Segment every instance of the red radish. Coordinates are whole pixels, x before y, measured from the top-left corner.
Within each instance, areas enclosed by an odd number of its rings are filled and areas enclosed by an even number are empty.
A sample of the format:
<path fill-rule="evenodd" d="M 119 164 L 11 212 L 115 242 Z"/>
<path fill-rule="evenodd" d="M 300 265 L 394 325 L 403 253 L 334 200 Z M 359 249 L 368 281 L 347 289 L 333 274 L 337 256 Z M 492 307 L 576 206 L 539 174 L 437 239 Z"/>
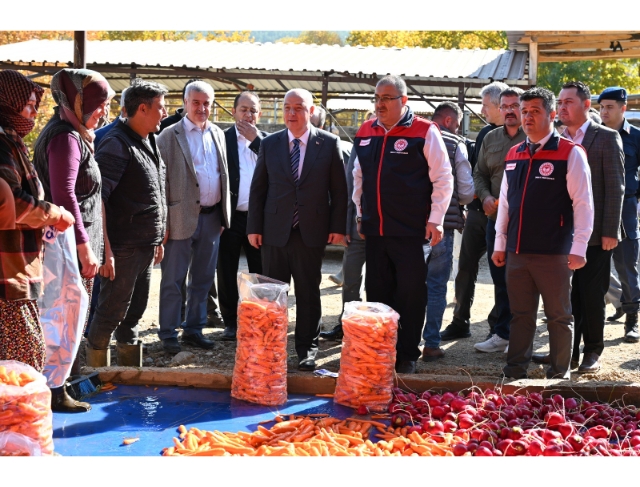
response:
<path fill-rule="evenodd" d="M 585 423 L 586 421 L 586 417 L 579 413 L 577 413 L 572 416 L 572 421 L 581 425 Z"/>
<path fill-rule="evenodd" d="M 586 436 L 590 436 L 597 439 L 600 438 L 609 438 L 610 434 L 610 432 L 606 427 L 599 425 L 588 429 Z"/>
<path fill-rule="evenodd" d="M 565 408 L 568 410 L 574 410 L 578 408 L 578 403 L 575 398 L 567 398 L 565 401 Z"/>
<path fill-rule="evenodd" d="M 519 440 L 515 440 L 510 446 L 509 451 L 513 450 L 513 455 L 516 456 L 520 456 L 525 454 L 527 450 L 527 444 L 523 441 Z"/>
<path fill-rule="evenodd" d="M 413 432 L 418 432 L 416 433 L 421 434 L 423 433 L 423 429 L 421 425 L 413 425 L 407 429 L 407 433 L 409 434 Z"/>
<path fill-rule="evenodd" d="M 447 421 L 456 421 L 457 419 L 457 415 L 453 412 L 449 412 L 447 413 L 446 413 L 443 419 L 443 420 Z"/>
<path fill-rule="evenodd" d="M 404 427 L 406 424 L 408 419 L 406 415 L 402 414 L 394 414 L 391 419 L 391 424 L 395 427 Z"/>
<path fill-rule="evenodd" d="M 559 413 L 555 412 L 547 414 L 544 419 L 548 426 L 548 427 L 552 427 L 560 424 L 565 423 L 565 419 L 563 415 Z"/>
<path fill-rule="evenodd" d="M 474 456 L 493 456 L 493 453 L 491 449 L 484 447 L 478 447 L 474 454 Z"/>
<path fill-rule="evenodd" d="M 507 450 L 513 442 L 513 440 L 509 439 L 503 439 L 496 444 L 496 448 L 506 454 Z"/>
<path fill-rule="evenodd" d="M 453 411 L 460 412 L 464 410 L 464 409 L 467 405 L 467 400 L 466 402 L 463 398 L 457 397 L 450 402 L 450 405 Z"/>
<path fill-rule="evenodd" d="M 552 441 L 561 438 L 562 436 L 559 432 L 547 429 L 546 429 L 542 431 L 542 437 L 547 445 Z"/>
<path fill-rule="evenodd" d="M 445 392 L 442 396 L 442 402 L 446 404 L 449 404 L 452 400 L 456 398 L 456 395 L 450 392 Z"/>
<path fill-rule="evenodd" d="M 517 440 L 521 438 L 523 434 L 523 429 L 517 426 L 516 427 L 512 427 L 509 431 L 509 439 L 513 440 Z"/>
<path fill-rule="evenodd" d="M 544 444 L 540 441 L 535 439 L 530 442 L 529 446 L 528 451 L 531 456 L 539 456 L 543 455 L 544 451 L 546 448 Z"/>
<path fill-rule="evenodd" d="M 365 405 L 360 405 L 357 409 L 356 413 L 359 415 L 365 415 L 369 414 L 369 410 L 367 406 Z"/>
<path fill-rule="evenodd" d="M 561 434 L 563 438 L 566 438 L 571 435 L 575 432 L 575 429 L 572 424 L 568 423 L 562 423 L 556 426 L 557 431 Z"/>
<path fill-rule="evenodd" d="M 454 456 L 461 456 L 465 455 L 468 451 L 467 447 L 464 444 L 460 443 L 455 444 L 452 449 Z"/>
<path fill-rule="evenodd" d="M 478 447 L 482 447 L 486 448 L 490 450 L 493 450 L 494 447 L 492 443 L 486 440 L 481 442 L 480 443 Z"/>
<path fill-rule="evenodd" d="M 466 414 L 460 414 L 457 419 L 458 419 L 458 423 L 460 428 L 468 429 L 476 424 L 472 417 Z"/>
<path fill-rule="evenodd" d="M 585 443 L 583 438 L 578 434 L 574 434 L 567 437 L 567 440 L 574 450 L 575 451 L 580 451 L 584 447 Z"/>
<path fill-rule="evenodd" d="M 424 421 L 422 424 L 423 431 L 433 435 L 436 434 L 443 433 L 445 430 L 443 423 L 439 421 Z"/>
<path fill-rule="evenodd" d="M 454 421 L 448 420 L 443 422 L 444 431 L 449 433 L 454 432 L 457 430 L 458 426 Z"/>
<path fill-rule="evenodd" d="M 544 456 L 561 456 L 562 454 L 562 447 L 556 444 L 552 445 L 550 445 L 546 447 L 543 453 Z"/>
<path fill-rule="evenodd" d="M 442 402 L 439 396 L 432 396 L 427 400 L 428 404 L 432 407 L 441 406 Z"/>
<path fill-rule="evenodd" d="M 442 419 L 445 415 L 446 414 L 444 408 L 441 406 L 432 407 L 431 416 L 436 419 Z"/>
<path fill-rule="evenodd" d="M 640 436 L 633 436 L 632 438 L 631 436 L 630 443 L 631 447 L 635 447 L 633 448 L 640 446 Z"/>
<path fill-rule="evenodd" d="M 426 401 L 432 396 L 431 392 L 427 391 L 424 391 L 421 395 L 421 399 L 425 400 Z"/>

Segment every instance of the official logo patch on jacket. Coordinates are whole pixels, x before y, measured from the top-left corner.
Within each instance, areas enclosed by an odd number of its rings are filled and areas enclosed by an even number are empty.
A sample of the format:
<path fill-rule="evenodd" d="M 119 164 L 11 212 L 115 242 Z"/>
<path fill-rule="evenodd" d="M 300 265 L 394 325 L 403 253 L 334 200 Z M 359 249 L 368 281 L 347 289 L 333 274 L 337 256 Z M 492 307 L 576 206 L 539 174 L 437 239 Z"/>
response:
<path fill-rule="evenodd" d="M 394 144 L 394 150 L 400 152 L 407 148 L 408 144 L 407 140 L 405 139 L 398 139 Z"/>
<path fill-rule="evenodd" d="M 539 171 L 541 175 L 546 177 L 550 175 L 551 175 L 554 170 L 554 167 L 552 163 L 548 162 L 544 163 L 540 166 Z"/>

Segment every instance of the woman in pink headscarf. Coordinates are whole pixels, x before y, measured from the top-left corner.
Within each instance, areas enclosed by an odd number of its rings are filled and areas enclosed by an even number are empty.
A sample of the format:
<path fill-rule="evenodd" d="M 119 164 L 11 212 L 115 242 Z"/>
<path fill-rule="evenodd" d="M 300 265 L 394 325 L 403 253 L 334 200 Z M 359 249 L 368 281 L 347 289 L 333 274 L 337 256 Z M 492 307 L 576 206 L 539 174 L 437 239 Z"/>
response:
<path fill-rule="evenodd" d="M 42 290 L 42 240 L 44 227 L 52 225 L 62 232 L 74 223 L 74 218 L 69 212 L 45 201 L 42 187 L 23 141 L 24 137 L 33 129 L 43 89 L 20 73 L 12 70 L 0 71 L 0 176 L 8 185 L 13 195 L 13 207 L 15 211 L 15 228 L 0 230 L 0 360 L 16 360 L 30 365 L 42 373 L 45 365 L 46 351 L 43 330 L 39 320 L 37 300 Z"/>
<path fill-rule="evenodd" d="M 110 101 L 115 94 L 104 77 L 95 71 L 84 69 L 63 69 L 54 75 L 51 82 L 52 95 L 57 104 L 53 115 L 39 136 L 34 149 L 34 164 L 43 183 L 46 199 L 69 210 L 75 217 L 74 230 L 80 270 L 90 301 L 93 288 L 93 278 L 97 273 L 102 258 L 103 240 L 101 186 L 101 175 L 94 157 L 94 130 L 108 113 Z M 75 401 L 67 394 L 64 387 L 52 389 L 52 408 L 57 411 L 80 412 L 90 409 L 88 404 Z M 79 364 L 77 356 L 71 374 L 79 373 Z"/>

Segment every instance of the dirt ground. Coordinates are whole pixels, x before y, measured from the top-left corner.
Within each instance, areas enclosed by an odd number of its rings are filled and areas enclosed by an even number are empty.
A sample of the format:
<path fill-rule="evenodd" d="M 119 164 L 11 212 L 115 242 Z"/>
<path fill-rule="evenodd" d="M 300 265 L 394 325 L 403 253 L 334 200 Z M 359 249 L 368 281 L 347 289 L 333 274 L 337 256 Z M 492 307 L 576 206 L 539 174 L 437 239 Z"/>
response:
<path fill-rule="evenodd" d="M 503 353 L 477 353 L 473 347 L 474 343 L 484 340 L 490 330 L 486 319 L 493 303 L 493 289 L 486 258 L 482 258 L 481 265 L 472 313 L 472 338 L 444 342 L 440 345 L 445 351 L 445 357 L 435 362 L 426 363 L 418 360 L 416 371 L 420 374 L 455 376 L 469 376 L 471 380 L 481 377 L 498 379 L 506 358 Z M 230 373 L 233 369 L 236 342 L 217 341 L 214 350 L 204 350 L 182 345 L 184 351 L 193 352 L 194 356 L 187 358 L 183 365 L 172 362 L 173 357 L 164 353 L 157 335 L 158 327 L 158 295 L 160 279 L 159 265 L 153 272 L 149 304 L 141 324 L 140 335 L 145 345 L 144 365 L 157 367 L 208 368 Z M 623 342 L 624 326 L 622 322 L 614 322 L 605 326 L 605 350 L 601 358 L 602 369 L 596 374 L 572 374 L 572 381 L 582 383 L 590 381 L 614 381 L 620 384 L 640 383 L 640 344 L 628 344 Z M 337 323 L 341 308 L 341 289 L 328 279 L 329 275 L 337 273 L 341 268 L 342 253 L 333 249 L 328 249 L 323 263 L 321 288 L 324 330 L 329 330 Z M 317 367 L 337 372 L 339 368 L 341 343 L 321 340 Z M 289 295 L 289 353 L 288 368 L 291 373 L 298 373 L 296 357 L 293 345 L 293 332 L 296 318 L 294 289 Z M 548 351 L 548 335 L 545 323 L 540 320 L 535 340 L 534 352 Z M 443 321 L 443 329 L 451 322 L 453 309 L 453 280 L 448 283 L 448 302 Z M 544 379 L 544 367 L 532 363 L 529 368 L 529 378 Z M 204 328 L 205 337 L 215 340 L 222 334 L 222 328 Z M 607 316 L 615 311 L 612 306 L 607 305 Z M 248 270 L 243 257 L 240 269 Z M 538 315 L 539 320 L 545 316 L 541 309 Z"/>

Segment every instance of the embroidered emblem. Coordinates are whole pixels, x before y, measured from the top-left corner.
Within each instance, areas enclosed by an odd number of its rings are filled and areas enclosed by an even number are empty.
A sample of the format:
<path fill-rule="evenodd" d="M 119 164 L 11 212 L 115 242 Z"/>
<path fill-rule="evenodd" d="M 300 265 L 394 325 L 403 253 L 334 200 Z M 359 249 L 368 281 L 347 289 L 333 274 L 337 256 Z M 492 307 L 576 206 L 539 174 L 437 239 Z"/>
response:
<path fill-rule="evenodd" d="M 371 139 L 364 139 L 360 140 L 360 146 L 365 146 L 370 144 Z"/>
<path fill-rule="evenodd" d="M 408 142 L 404 139 L 398 139 L 394 144 L 394 150 L 400 152 L 404 150 L 408 146 Z"/>
<path fill-rule="evenodd" d="M 554 168 L 553 164 L 549 162 L 545 162 L 540 166 L 539 171 L 541 175 L 546 177 L 552 174 Z"/>
<path fill-rule="evenodd" d="M 505 169 L 506 170 L 514 170 L 516 167 L 517 163 L 507 163 Z"/>

